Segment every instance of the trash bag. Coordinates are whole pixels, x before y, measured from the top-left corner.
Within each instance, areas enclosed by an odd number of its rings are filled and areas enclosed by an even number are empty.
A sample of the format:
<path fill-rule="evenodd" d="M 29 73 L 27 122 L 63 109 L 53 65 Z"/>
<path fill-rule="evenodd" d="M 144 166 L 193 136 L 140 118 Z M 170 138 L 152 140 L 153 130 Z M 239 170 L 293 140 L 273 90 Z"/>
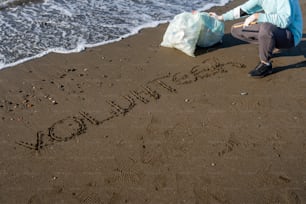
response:
<path fill-rule="evenodd" d="M 163 42 L 162 40 L 161 46 L 165 47 L 174 48 L 180 50 L 186 54 L 194 57 L 194 52 L 197 46 L 204 47 L 208 47 L 213 45 L 221 41 L 224 34 L 224 23 L 212 17 L 207 13 L 203 12 L 202 13 L 198 12 L 194 13 L 184 12 L 183 13 L 176 15 L 169 25 L 163 37 Z"/>
<path fill-rule="evenodd" d="M 202 12 L 201 15 L 201 19 L 203 26 L 202 24 L 201 29 L 197 43 L 197 46 L 202 47 L 208 47 L 212 46 L 221 41 L 224 35 L 224 24 L 223 22 L 218 20 L 213 17 L 209 16 L 209 14 L 204 12 Z"/>
<path fill-rule="evenodd" d="M 162 40 L 161 46 L 165 47 L 174 48 L 180 50 L 186 54 L 190 56 L 194 56 L 194 53 L 195 49 L 201 29 L 201 18 L 199 13 L 191 14 L 193 13 L 184 12 L 183 13 L 176 15 L 172 21 L 170 23 L 163 37 L 163 42 Z"/>

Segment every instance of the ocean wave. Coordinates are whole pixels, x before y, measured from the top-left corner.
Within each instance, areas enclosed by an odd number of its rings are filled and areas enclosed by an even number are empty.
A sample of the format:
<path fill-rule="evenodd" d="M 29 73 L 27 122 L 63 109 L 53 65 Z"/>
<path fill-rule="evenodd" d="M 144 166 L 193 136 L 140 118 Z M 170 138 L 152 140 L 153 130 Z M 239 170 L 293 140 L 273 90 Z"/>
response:
<path fill-rule="evenodd" d="M 31 3 L 42 3 L 45 1 L 43 0 L 2 0 L 2 1 L 0 0 L 0 10 L 9 8 L 13 8 L 13 7 L 25 5 Z"/>
<path fill-rule="evenodd" d="M 167 22 L 172 19 L 174 15 L 184 11 L 199 10 L 205 10 L 215 5 L 225 5 L 229 0 L 195 0 L 191 1 L 173 0 L 89 0 L 49 0 L 36 4 L 29 4 L 7 8 L 0 11 L 0 36 L 1 40 L 0 49 L 0 68 L 13 66 L 22 63 L 31 59 L 43 56 L 51 52 L 64 53 L 78 52 L 83 50 L 87 47 L 93 47 L 121 40 L 123 38 L 136 34 L 140 30 L 144 28 L 157 26 L 158 24 Z"/>

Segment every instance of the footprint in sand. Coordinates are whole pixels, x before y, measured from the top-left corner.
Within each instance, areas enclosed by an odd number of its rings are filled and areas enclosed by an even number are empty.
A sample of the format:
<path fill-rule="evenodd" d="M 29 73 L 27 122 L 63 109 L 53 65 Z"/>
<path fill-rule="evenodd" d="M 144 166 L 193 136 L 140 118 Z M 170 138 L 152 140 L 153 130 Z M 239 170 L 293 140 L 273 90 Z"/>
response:
<path fill-rule="evenodd" d="M 288 195 L 288 203 L 291 204 L 301 204 L 302 203 L 300 198 L 299 198 L 298 194 L 292 191 L 293 192 L 289 192 Z"/>
<path fill-rule="evenodd" d="M 103 199 L 102 199 L 98 193 L 99 192 L 92 191 L 94 190 L 86 189 L 88 190 L 84 190 L 77 193 L 74 193 L 72 194 L 75 199 L 81 204 L 98 204 L 105 203 Z"/>
<path fill-rule="evenodd" d="M 223 156 L 228 153 L 232 152 L 235 148 L 239 146 L 240 142 L 235 138 L 232 135 L 225 143 L 223 149 L 220 151 L 218 153 L 219 156 Z"/>
<path fill-rule="evenodd" d="M 137 163 L 133 163 L 135 162 L 127 159 L 123 160 L 117 161 L 115 166 L 112 171 L 104 180 L 105 184 L 110 185 L 128 186 L 135 185 L 142 183 L 144 175 L 143 173 L 138 167 Z"/>

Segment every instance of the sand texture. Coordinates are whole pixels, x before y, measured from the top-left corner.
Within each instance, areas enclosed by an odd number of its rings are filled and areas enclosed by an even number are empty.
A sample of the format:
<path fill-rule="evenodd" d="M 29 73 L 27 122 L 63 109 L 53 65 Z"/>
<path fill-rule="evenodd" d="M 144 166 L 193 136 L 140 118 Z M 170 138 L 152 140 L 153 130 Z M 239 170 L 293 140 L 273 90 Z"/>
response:
<path fill-rule="evenodd" d="M 52 54 L 0 71 L 0 204 L 54 204 L 110 204 L 121 203 L 144 204 L 176 204 L 180 203 L 211 204 L 240 204 L 244 203 L 277 204 L 301 204 L 306 202 L 306 34 L 298 47 L 276 53 L 273 59 L 273 74 L 261 79 L 248 78 L 247 73 L 258 64 L 257 46 L 243 43 L 231 37 L 230 26 L 235 22 L 227 22 L 223 43 L 208 49 L 197 49 L 195 58 L 188 56 L 177 50 L 159 47 L 168 24 L 143 30 L 137 35 L 118 42 L 90 49 L 74 54 Z M 219 13 L 234 7 L 244 1 L 238 0 L 223 7 L 213 8 Z M 306 12 L 306 1 L 300 1 L 304 15 Z"/>

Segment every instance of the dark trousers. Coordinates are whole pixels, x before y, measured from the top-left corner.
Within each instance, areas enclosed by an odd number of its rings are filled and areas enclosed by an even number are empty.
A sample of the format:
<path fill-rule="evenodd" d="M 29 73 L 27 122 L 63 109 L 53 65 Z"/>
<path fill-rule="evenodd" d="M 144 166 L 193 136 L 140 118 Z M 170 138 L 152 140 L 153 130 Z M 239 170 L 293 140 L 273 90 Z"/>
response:
<path fill-rule="evenodd" d="M 282 49 L 286 49 L 294 47 L 294 38 L 290 30 L 280 28 L 270 23 L 262 23 L 250 25 L 244 28 L 240 25 L 244 23 L 238 23 L 233 25 L 231 31 L 232 35 L 236 38 L 246 42 L 257 44 L 259 45 L 259 54 L 260 60 L 265 62 L 269 62 L 272 57 L 272 55 L 274 48 Z"/>

